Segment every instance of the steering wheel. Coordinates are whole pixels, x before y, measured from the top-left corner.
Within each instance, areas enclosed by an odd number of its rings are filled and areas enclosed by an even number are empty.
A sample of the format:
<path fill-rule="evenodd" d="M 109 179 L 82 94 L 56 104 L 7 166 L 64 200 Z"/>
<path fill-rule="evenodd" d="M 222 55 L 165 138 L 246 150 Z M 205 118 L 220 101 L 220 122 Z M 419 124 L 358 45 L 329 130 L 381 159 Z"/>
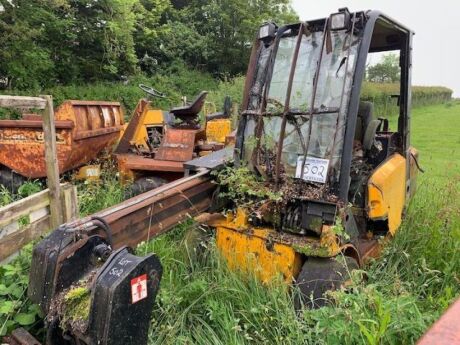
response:
<path fill-rule="evenodd" d="M 162 98 L 166 98 L 166 94 L 163 93 L 153 88 L 143 84 L 139 84 L 139 88 L 143 91 L 145 92 L 149 95 L 153 97 Z"/>

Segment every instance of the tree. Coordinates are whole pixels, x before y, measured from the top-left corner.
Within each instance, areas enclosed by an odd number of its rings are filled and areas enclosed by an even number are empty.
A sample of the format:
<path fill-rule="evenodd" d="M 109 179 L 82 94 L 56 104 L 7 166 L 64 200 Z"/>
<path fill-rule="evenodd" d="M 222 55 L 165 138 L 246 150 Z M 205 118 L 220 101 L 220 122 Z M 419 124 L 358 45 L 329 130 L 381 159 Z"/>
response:
<path fill-rule="evenodd" d="M 51 56 L 52 50 L 46 48 L 41 45 L 46 28 L 42 25 L 43 23 L 41 18 L 48 18 L 50 12 L 55 4 L 50 1 L 45 6 L 39 6 L 37 1 L 11 1 L 1 0 L 0 2 L 4 10 L 0 14 L 0 61 L 0 75 L 9 87 L 15 86 L 26 89 L 31 88 L 36 88 L 45 83 L 39 82 L 48 78 L 53 79 L 54 75 L 54 64 Z"/>
<path fill-rule="evenodd" d="M 381 83 L 394 83 L 400 81 L 400 76 L 399 57 L 395 54 L 391 53 L 383 56 L 381 62 L 371 66 L 367 67 L 367 77 L 368 81 L 372 82 Z"/>
<path fill-rule="evenodd" d="M 151 75 L 172 66 L 181 66 L 185 64 L 190 67 L 208 71 L 220 77 L 231 76 L 244 73 L 249 60 L 250 48 L 260 25 L 266 21 L 274 21 L 281 24 L 298 20 L 288 0 L 72 0 L 0 0 L 0 33 L 0 82 L 14 88 L 39 90 L 55 84 L 67 84 L 116 79 L 135 74 L 141 69 Z"/>
<path fill-rule="evenodd" d="M 252 1 L 242 0 L 191 0 L 189 6 L 183 9 L 186 22 L 196 23 L 195 28 L 205 41 L 207 48 L 207 70 L 213 73 L 234 75 L 241 73 L 245 73 L 250 53 L 250 49 L 260 25 L 267 21 L 272 21 L 282 24 L 298 21 L 298 18 L 290 4 L 290 0 L 256 0 Z"/>
<path fill-rule="evenodd" d="M 169 64 L 175 60 L 184 60 L 190 67 L 204 69 L 218 76 L 234 75 L 244 73 L 249 59 L 250 49 L 259 26 L 266 21 L 272 20 L 279 23 L 296 22 L 298 18 L 290 5 L 290 0 L 258 0 L 254 1 L 238 0 L 173 0 L 171 6 L 165 9 L 157 26 L 146 25 L 154 31 L 155 35 L 150 35 L 148 41 L 143 33 L 136 39 L 137 51 L 140 58 L 147 56 L 155 59 L 159 65 Z M 153 0 L 143 0 L 142 3 Z M 147 6 L 143 7 L 148 10 Z"/>
<path fill-rule="evenodd" d="M 4 10 L 0 15 L 0 62 L 0 79 L 7 80 L 8 86 L 24 89 L 39 89 L 58 83 L 68 84 L 73 82 L 117 78 L 121 75 L 128 75 L 136 72 L 137 59 L 134 47 L 133 34 L 136 18 L 132 10 L 138 0 L 0 0 Z"/>

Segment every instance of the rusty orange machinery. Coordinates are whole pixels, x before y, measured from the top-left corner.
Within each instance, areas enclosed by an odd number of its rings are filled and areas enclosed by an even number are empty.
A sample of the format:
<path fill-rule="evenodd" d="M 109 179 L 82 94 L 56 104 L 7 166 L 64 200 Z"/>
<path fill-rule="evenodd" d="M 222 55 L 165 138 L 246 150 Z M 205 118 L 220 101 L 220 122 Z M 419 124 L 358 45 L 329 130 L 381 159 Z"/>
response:
<path fill-rule="evenodd" d="M 417 345 L 433 345 L 456 344 L 460 344 L 460 299 L 457 299 L 441 317 L 438 321 L 436 321 L 417 343 Z"/>
<path fill-rule="evenodd" d="M 120 103 L 116 102 L 86 101 L 69 100 L 64 102 L 55 112 L 55 120 L 58 162 L 60 173 L 76 168 L 95 158 L 103 150 L 112 147 L 117 141 L 124 122 L 122 109 Z M 46 176 L 46 170 L 44 157 L 45 153 L 44 133 L 42 127 L 43 123 L 40 115 L 32 114 L 26 114 L 19 120 L 0 120 L 0 164 L 27 178 L 41 178 Z"/>
<path fill-rule="evenodd" d="M 167 112 L 152 108 L 150 102 L 142 99 L 138 104 L 131 120 L 125 129 L 115 153 L 117 158 L 121 182 L 132 181 L 141 176 L 153 174 L 171 181 L 183 176 L 184 170 L 184 163 L 197 157 L 205 155 L 222 148 L 232 140 L 230 119 L 214 119 L 206 122 L 204 126 L 194 129 L 175 128 L 171 115 Z"/>
<path fill-rule="evenodd" d="M 332 258 L 342 253 L 354 257 L 360 265 L 372 258 L 379 255 L 383 241 L 379 238 L 365 237 L 359 239 L 356 243 L 352 244 L 341 236 L 333 226 L 322 225 L 321 233 L 319 237 L 308 236 L 279 231 L 273 228 L 253 226 L 248 220 L 249 216 L 246 210 L 240 208 L 224 217 L 216 214 L 208 217 L 205 223 L 216 229 L 217 246 L 231 268 L 247 272 L 253 272 L 262 282 L 268 282 L 280 275 L 286 283 L 290 283 L 297 278 L 306 257 Z M 374 170 L 367 183 L 367 209 L 369 220 L 387 220 L 389 224 L 389 229 L 387 237 L 393 236 L 397 231 L 401 223 L 403 211 L 406 200 L 406 159 L 399 154 L 395 154 Z M 416 162 L 411 159 L 410 168 Z"/>

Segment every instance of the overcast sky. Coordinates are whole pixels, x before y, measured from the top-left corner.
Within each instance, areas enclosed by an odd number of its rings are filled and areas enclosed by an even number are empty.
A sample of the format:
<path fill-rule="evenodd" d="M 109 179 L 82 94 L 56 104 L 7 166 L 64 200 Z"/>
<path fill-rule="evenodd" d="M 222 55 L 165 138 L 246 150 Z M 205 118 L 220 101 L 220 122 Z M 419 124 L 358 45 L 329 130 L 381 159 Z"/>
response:
<path fill-rule="evenodd" d="M 413 85 L 437 85 L 446 86 L 454 90 L 454 97 L 460 97 L 460 0 L 438 0 L 434 1 L 422 0 L 322 0 L 292 0 L 293 6 L 302 20 L 313 19 L 325 17 L 343 7 L 348 7 L 351 11 L 355 11 L 372 9 L 381 11 L 415 31 L 413 47 L 413 72 L 412 77 Z"/>

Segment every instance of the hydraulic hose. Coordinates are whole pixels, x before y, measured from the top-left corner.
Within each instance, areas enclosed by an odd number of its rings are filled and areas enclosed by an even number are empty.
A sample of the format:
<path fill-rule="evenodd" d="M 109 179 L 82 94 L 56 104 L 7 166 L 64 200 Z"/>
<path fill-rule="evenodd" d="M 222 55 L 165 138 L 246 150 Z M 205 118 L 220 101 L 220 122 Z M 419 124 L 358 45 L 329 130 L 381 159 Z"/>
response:
<path fill-rule="evenodd" d="M 113 238 L 111 229 L 108 223 L 101 217 L 96 216 L 92 216 L 91 219 L 91 220 L 95 221 L 95 225 L 96 225 L 102 229 L 103 229 L 107 236 L 107 240 L 110 246 L 113 248 Z"/>

